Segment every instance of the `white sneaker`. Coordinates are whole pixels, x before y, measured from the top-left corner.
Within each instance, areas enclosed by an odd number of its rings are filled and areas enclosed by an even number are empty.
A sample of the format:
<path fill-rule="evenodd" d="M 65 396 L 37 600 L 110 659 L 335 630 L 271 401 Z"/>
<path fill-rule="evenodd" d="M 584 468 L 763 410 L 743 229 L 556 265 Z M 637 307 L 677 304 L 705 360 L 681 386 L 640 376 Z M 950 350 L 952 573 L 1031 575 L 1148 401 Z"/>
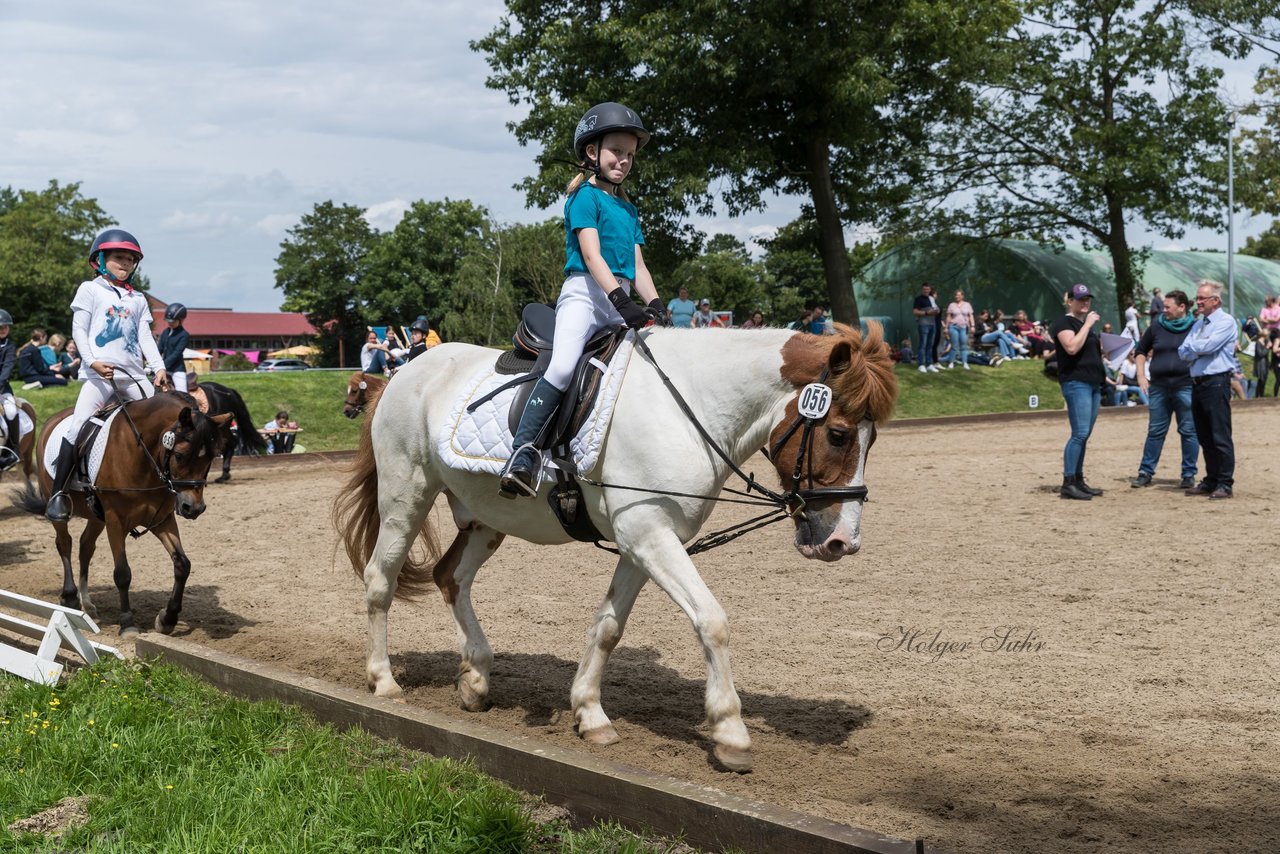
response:
<path fill-rule="evenodd" d="M 42 389 L 43 385 L 41 381 L 32 381 L 34 382 L 29 382 L 23 385 L 23 390 Z"/>
<path fill-rule="evenodd" d="M 928 370 L 935 373 L 940 372 L 939 366 L 935 363 L 928 366 Z"/>
<path fill-rule="evenodd" d="M 969 363 L 966 361 L 963 365 L 964 370 L 969 370 L 971 369 Z"/>
<path fill-rule="evenodd" d="M 953 370 L 955 366 L 955 362 L 953 361 L 947 364 L 947 370 Z"/>
<path fill-rule="evenodd" d="M 920 365 L 917 370 L 922 373 L 926 373 L 929 371 L 928 367 L 924 365 Z"/>

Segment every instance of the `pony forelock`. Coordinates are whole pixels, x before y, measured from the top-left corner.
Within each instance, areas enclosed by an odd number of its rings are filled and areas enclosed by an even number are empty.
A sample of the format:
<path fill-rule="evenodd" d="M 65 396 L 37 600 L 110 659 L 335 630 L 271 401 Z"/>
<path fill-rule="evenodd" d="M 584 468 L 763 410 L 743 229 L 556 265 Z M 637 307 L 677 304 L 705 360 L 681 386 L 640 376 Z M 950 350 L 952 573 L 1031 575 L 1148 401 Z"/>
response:
<path fill-rule="evenodd" d="M 797 386 L 816 381 L 838 345 L 847 343 L 849 350 L 849 365 L 847 369 L 828 377 L 827 381 L 834 393 L 834 406 L 846 417 L 853 419 L 869 418 L 878 423 L 886 422 L 892 414 L 898 395 L 898 387 L 889 348 L 885 341 L 881 323 L 868 320 L 865 337 L 859 330 L 842 323 L 834 324 L 835 334 L 821 336 L 798 332 L 784 346 L 783 376 Z"/>

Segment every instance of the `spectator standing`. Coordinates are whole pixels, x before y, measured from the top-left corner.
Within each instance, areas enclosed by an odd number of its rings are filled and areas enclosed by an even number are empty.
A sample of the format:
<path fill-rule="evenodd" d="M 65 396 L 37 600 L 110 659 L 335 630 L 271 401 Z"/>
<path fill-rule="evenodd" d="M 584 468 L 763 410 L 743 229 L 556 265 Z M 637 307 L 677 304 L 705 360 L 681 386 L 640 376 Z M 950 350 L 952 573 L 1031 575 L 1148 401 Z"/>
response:
<path fill-rule="evenodd" d="M 693 316 L 697 309 L 696 304 L 690 299 L 688 288 L 681 286 L 678 292 L 678 296 L 670 301 L 667 306 L 668 315 L 672 326 L 684 328 L 691 328 Z"/>
<path fill-rule="evenodd" d="M 1267 354 L 1269 361 L 1270 372 L 1273 378 L 1273 397 L 1280 397 L 1280 333 L 1271 333 L 1268 343 Z"/>
<path fill-rule="evenodd" d="M 1129 338 L 1136 343 L 1140 340 L 1141 334 L 1139 327 L 1139 314 L 1132 300 L 1128 299 L 1124 311 L 1124 326 L 1121 333 L 1122 336 Z"/>
<path fill-rule="evenodd" d="M 1271 337 L 1263 330 L 1259 329 L 1252 342 L 1253 372 L 1255 387 L 1255 398 L 1265 397 L 1265 388 L 1269 372 L 1271 352 Z"/>
<path fill-rule="evenodd" d="M 1148 318 L 1149 326 L 1154 325 L 1159 317 L 1162 316 L 1165 309 L 1164 297 L 1160 288 L 1154 288 L 1152 294 L 1148 310 Z"/>
<path fill-rule="evenodd" d="M 935 356 L 936 351 L 937 321 L 941 312 L 931 285 L 927 282 L 921 285 L 921 293 L 914 299 L 912 313 L 917 317 L 919 344 L 917 355 L 919 372 L 923 373 L 929 371 L 938 372 Z"/>
<path fill-rule="evenodd" d="M 1280 332 L 1280 300 L 1275 296 L 1269 296 L 1265 298 L 1265 303 L 1259 314 L 1259 320 L 1262 324 L 1262 328 L 1271 333 Z"/>
<path fill-rule="evenodd" d="M 951 357 L 948 361 L 948 370 L 953 368 L 958 357 L 966 371 L 970 369 L 968 358 L 969 352 L 969 342 L 975 328 L 975 319 L 972 305 L 965 300 L 965 293 L 961 290 L 956 290 L 953 301 L 947 306 L 947 329 L 951 344 Z"/>
<path fill-rule="evenodd" d="M 1212 500 L 1229 499 L 1233 496 L 1235 462 L 1230 404 L 1232 376 L 1238 364 L 1234 356 L 1238 331 L 1236 320 L 1222 308 L 1222 283 L 1203 279 L 1197 289 L 1196 304 L 1201 313 L 1178 348 L 1178 355 L 1189 365 L 1192 382 L 1192 411 L 1198 440 L 1204 455 L 1205 477 L 1185 493 L 1190 496 L 1207 496 Z"/>
<path fill-rule="evenodd" d="M 1085 284 L 1076 284 L 1067 293 L 1068 312 L 1050 325 L 1051 338 L 1055 343 L 1059 382 L 1067 409 L 1071 432 L 1063 453 L 1063 482 L 1059 497 L 1077 500 L 1088 500 L 1104 491 L 1088 486 L 1082 473 L 1087 444 L 1098 414 L 1105 375 L 1100 335 L 1095 328 L 1101 318 L 1092 308 L 1092 294 Z"/>
<path fill-rule="evenodd" d="M 188 392 L 187 374 L 184 354 L 188 346 L 190 337 L 183 324 L 188 312 L 184 304 L 174 302 L 165 307 L 164 318 L 167 327 L 162 331 L 157 343 L 166 370 L 169 374 L 175 391 Z"/>
<path fill-rule="evenodd" d="M 1199 448 L 1192 412 L 1192 383 L 1189 365 L 1178 356 L 1178 348 L 1186 338 L 1194 321 L 1189 312 L 1190 300 L 1182 290 L 1173 290 L 1164 299 L 1164 309 L 1145 332 L 1135 349 L 1139 383 L 1148 396 L 1149 423 L 1138 474 L 1129 484 L 1135 488 L 1150 486 L 1159 461 L 1172 416 L 1176 418 L 1181 450 L 1180 488 L 1189 489 L 1195 486 Z"/>

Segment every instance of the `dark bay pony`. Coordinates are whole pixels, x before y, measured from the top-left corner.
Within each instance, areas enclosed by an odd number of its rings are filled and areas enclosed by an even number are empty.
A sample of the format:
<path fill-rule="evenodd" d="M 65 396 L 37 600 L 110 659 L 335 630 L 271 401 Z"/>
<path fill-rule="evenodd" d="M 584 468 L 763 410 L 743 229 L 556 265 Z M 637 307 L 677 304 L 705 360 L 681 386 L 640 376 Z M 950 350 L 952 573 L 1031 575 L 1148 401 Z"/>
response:
<path fill-rule="evenodd" d="M 348 378 L 343 413 L 348 418 L 354 419 L 372 406 L 377 397 L 381 394 L 387 383 L 387 379 L 376 375 L 366 374 L 361 371 L 357 371 Z"/>
<path fill-rule="evenodd" d="M 206 416 L 193 407 L 187 395 L 162 393 L 127 405 L 110 425 L 104 457 L 94 486 L 105 518 L 99 519 L 87 503 L 84 491 L 71 491 L 74 517 L 86 518 L 86 526 L 80 537 L 78 590 L 73 578 L 71 560 L 72 537 L 67 523 L 54 523 L 57 550 L 63 562 L 64 576 L 61 605 L 82 609 L 96 618 L 97 612 L 89 596 L 88 569 L 100 535 L 105 528 L 114 560 L 114 578 L 120 597 L 120 634 L 138 633 L 129 601 L 131 573 L 126 553 L 126 538 L 150 531 L 161 541 L 173 561 L 174 585 L 166 609 L 155 617 L 155 630 L 167 634 L 173 631 L 182 607 L 182 597 L 191 566 L 180 539 L 176 517 L 195 519 L 205 511 L 203 491 L 209 469 L 227 440 L 226 425 L 231 415 Z M 51 479 L 42 463 L 39 473 L 39 494 L 29 482 L 23 500 L 24 510 L 43 515 L 51 490 Z M 52 416 L 44 425 L 38 450 L 41 461 L 53 428 L 73 411 L 68 408 Z"/>
<path fill-rule="evenodd" d="M 20 398 L 15 398 L 15 402 L 21 412 L 25 413 L 33 426 L 31 432 L 21 436 L 18 442 L 18 455 L 22 472 L 28 483 L 32 480 L 35 470 L 33 456 L 33 452 L 36 442 L 36 431 L 35 427 L 38 423 L 35 410 L 27 400 Z M 0 479 L 4 478 L 5 471 L 0 471 Z"/>
<path fill-rule="evenodd" d="M 878 323 L 865 334 L 839 324 L 835 335 L 817 336 L 785 330 L 656 330 L 642 332 L 652 354 L 632 353 L 599 459 L 583 486 L 582 506 L 604 538 L 616 543 L 620 557 L 592 625 L 569 694 L 578 735 L 596 745 L 612 744 L 620 737 L 601 704 L 602 674 L 643 586 L 651 579 L 686 613 L 703 648 L 707 671 L 704 707 L 715 758 L 722 767 L 742 772 L 751 768 L 751 742 L 731 673 L 728 618 L 685 549 L 708 519 L 729 476 L 755 453 L 765 448 L 787 494 L 778 496 L 794 525 L 794 546 L 804 558 L 833 562 L 860 551 L 866 460 L 879 424 L 889 418 L 898 394 L 893 366 Z M 509 534 L 546 546 L 571 542 L 547 502 L 548 484 L 534 501 L 499 498 L 497 475 L 453 468 L 441 446 L 448 447 L 454 403 L 474 388 L 475 376 L 492 367 L 499 351 L 456 343 L 439 345 L 406 365 L 384 389 L 365 422 L 351 478 L 334 503 L 334 522 L 355 572 L 364 581 L 369 625 L 366 681 L 380 697 L 400 694 L 388 652 L 388 611 L 393 599 L 437 588 L 454 616 L 462 651 L 456 682 L 462 708 L 475 712 L 487 708 L 493 653 L 471 602 L 475 574 Z M 440 549 L 430 510 L 443 493 L 457 528 L 451 546 Z M 698 431 L 658 370 L 666 372 L 704 432 Z"/>
<path fill-rule="evenodd" d="M 193 382 L 189 381 L 189 388 L 197 401 L 207 402 L 207 414 L 211 416 L 229 414 L 234 422 L 236 440 L 225 443 L 222 453 L 222 464 L 221 475 L 213 482 L 222 483 L 229 482 L 232 457 L 238 452 L 243 455 L 254 454 L 265 454 L 267 449 L 266 441 L 258 431 L 259 426 L 253 419 L 244 400 L 237 390 L 213 381 Z"/>

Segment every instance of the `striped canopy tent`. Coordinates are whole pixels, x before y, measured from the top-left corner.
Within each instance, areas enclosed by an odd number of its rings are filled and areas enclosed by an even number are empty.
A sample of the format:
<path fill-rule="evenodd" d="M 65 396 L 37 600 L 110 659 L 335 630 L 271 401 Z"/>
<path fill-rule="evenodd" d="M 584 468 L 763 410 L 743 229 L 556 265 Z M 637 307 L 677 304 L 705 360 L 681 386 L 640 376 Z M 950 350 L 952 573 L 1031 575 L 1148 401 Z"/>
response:
<path fill-rule="evenodd" d="M 934 284 L 942 307 L 951 301 L 955 290 L 961 289 L 976 310 L 1001 308 L 1009 316 L 1024 309 L 1031 320 L 1051 321 L 1063 312 L 1063 294 L 1074 283 L 1085 283 L 1095 295 L 1094 308 L 1119 331 L 1124 322 L 1118 305 L 1111 258 L 1108 252 L 1068 247 L 1060 252 L 1031 240 L 978 240 L 942 237 L 908 243 L 890 250 L 868 264 L 853 283 L 861 318 L 882 321 L 891 342 L 915 335 L 916 320 L 910 310 L 923 282 Z M 1158 287 L 1165 293 L 1178 288 L 1192 296 L 1200 278 L 1227 282 L 1227 254 L 1214 252 L 1153 250 L 1142 269 L 1141 282 L 1146 295 Z M 1236 315 L 1240 318 L 1258 312 L 1266 296 L 1280 294 L 1280 262 L 1236 254 L 1234 266 Z M 1145 297 L 1137 306 L 1144 317 L 1147 309 Z"/>

